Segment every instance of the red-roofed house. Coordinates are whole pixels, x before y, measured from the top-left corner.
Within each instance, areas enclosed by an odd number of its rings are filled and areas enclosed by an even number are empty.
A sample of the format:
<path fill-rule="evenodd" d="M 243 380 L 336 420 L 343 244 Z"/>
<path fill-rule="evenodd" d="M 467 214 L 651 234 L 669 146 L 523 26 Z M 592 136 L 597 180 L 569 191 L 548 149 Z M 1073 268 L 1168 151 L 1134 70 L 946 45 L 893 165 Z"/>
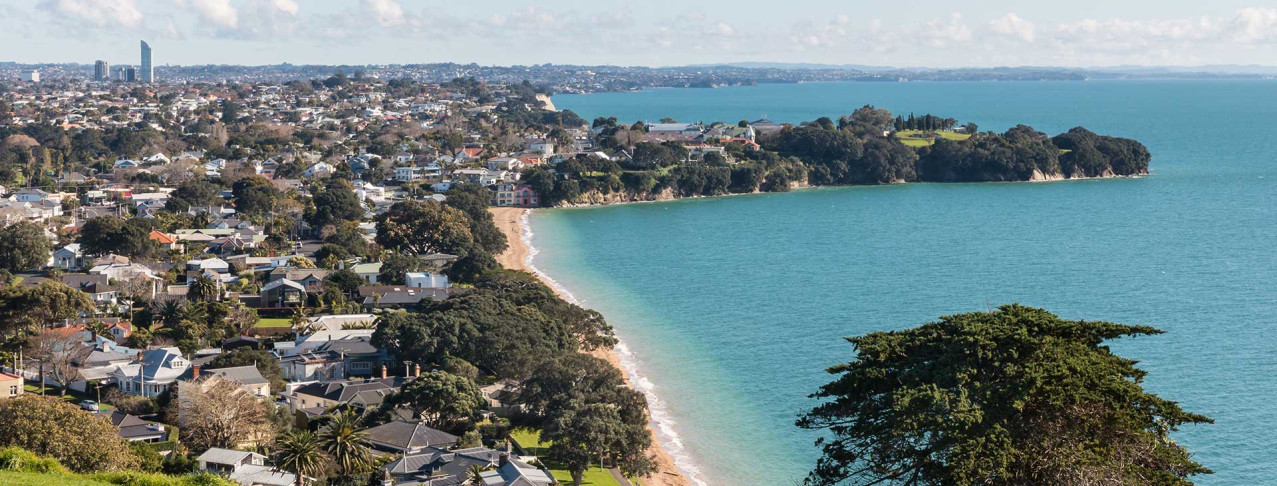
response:
<path fill-rule="evenodd" d="M 169 249 L 172 250 L 182 251 L 183 246 L 175 236 L 164 233 L 157 230 L 152 230 L 149 235 L 149 239 L 156 242 Z"/>
<path fill-rule="evenodd" d="M 0 399 L 14 398 L 22 394 L 24 387 L 24 381 L 20 376 L 6 373 L 0 372 Z"/>

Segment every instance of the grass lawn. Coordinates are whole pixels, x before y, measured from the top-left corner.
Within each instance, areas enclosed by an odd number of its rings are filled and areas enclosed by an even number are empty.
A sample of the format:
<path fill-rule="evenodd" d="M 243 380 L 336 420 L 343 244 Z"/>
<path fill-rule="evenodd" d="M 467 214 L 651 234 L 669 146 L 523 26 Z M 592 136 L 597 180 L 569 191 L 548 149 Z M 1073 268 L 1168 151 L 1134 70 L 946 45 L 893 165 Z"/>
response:
<path fill-rule="evenodd" d="M 68 390 L 67 394 L 61 397 L 63 401 L 79 406 L 80 402 L 84 400 L 92 400 L 97 401 L 96 393 L 91 390 L 89 394 L 83 394 L 72 390 Z M 24 392 L 37 395 L 41 392 L 38 384 L 26 383 L 24 386 Z M 59 397 L 61 390 L 54 386 L 45 385 L 45 396 Z M 113 410 L 114 406 L 104 403 L 99 403 L 100 410 Z"/>
<path fill-rule="evenodd" d="M 291 328 L 291 319 L 287 318 L 263 318 L 253 327 L 260 328 Z"/>
<path fill-rule="evenodd" d="M 934 140 L 927 138 L 919 138 L 912 136 L 924 133 L 922 130 L 902 130 L 897 132 L 897 136 L 903 144 L 912 147 L 919 147 L 931 145 Z M 943 138 L 958 141 L 965 140 L 971 136 L 968 134 L 957 133 L 949 130 L 935 132 Z"/>
<path fill-rule="evenodd" d="M 4 471 L 0 471 L 0 486 L 22 486 L 46 484 L 55 484 L 67 486 L 104 486 L 110 484 L 72 475 L 56 475 L 24 472 Z"/>
<path fill-rule="evenodd" d="M 571 473 L 545 455 L 550 444 L 541 442 L 538 438 L 538 432 L 530 429 L 521 428 L 511 431 L 511 438 L 521 446 L 528 454 L 535 455 L 543 462 L 558 481 L 564 484 L 572 484 L 572 479 Z M 596 486 L 621 486 L 610 472 L 596 466 L 586 471 L 583 477 L 582 484 Z"/>

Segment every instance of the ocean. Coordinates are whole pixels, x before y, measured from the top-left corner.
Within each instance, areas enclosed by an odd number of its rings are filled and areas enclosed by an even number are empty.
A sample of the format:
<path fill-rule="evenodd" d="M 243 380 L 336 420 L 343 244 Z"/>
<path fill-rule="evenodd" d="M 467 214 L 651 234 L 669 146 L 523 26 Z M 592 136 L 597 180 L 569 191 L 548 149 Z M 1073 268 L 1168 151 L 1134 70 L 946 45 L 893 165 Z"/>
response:
<path fill-rule="evenodd" d="M 1145 388 L 1216 420 L 1214 425 L 1189 426 L 1174 435 L 1216 474 L 1196 478 L 1200 485 L 1268 484 L 1277 472 L 1277 338 L 1277 158 L 1277 81 L 1107 81 L 1103 82 L 932 83 L 830 83 L 555 96 L 555 104 L 585 117 L 616 116 L 622 120 L 736 121 L 763 118 L 790 123 L 843 114 L 868 103 L 902 114 L 930 112 L 1000 131 L 1021 122 L 1055 135 L 1079 124 L 1099 133 L 1138 138 L 1153 152 L 1152 174 L 1144 178 L 1033 183 L 933 184 L 809 189 L 791 192 L 589 208 L 534 211 L 530 217 L 531 262 L 586 306 L 602 311 L 623 341 L 622 357 L 650 398 L 662 441 L 696 483 L 716 485 L 791 484 L 801 480 L 818 456 L 813 433 L 793 427 L 795 417 L 815 403 L 807 396 L 832 378 L 823 369 L 851 359 L 853 350 L 841 337 L 916 326 L 947 314 L 983 310 L 1011 301 L 1046 308 L 1064 317 L 1152 325 L 1168 332 L 1163 335 L 1115 341 L 1111 347 L 1149 372 Z"/>

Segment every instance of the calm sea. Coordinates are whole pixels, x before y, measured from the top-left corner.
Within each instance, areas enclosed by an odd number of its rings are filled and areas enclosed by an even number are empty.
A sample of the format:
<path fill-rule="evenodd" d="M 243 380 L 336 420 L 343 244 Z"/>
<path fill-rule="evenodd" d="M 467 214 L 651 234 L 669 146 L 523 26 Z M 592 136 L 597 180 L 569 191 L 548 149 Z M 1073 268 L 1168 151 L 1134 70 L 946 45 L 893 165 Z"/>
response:
<path fill-rule="evenodd" d="M 1063 316 L 1152 325 L 1168 331 L 1166 335 L 1113 342 L 1116 352 L 1142 361 L 1148 389 L 1216 420 L 1214 425 L 1188 427 L 1175 436 L 1217 474 L 1199 478 L 1199 484 L 1269 484 L 1277 474 L 1277 194 L 1277 82 L 1198 81 L 1128 82 L 1056 83 L 951 83 L 771 85 L 720 89 L 666 89 L 635 93 L 556 96 L 554 102 L 585 117 L 616 116 L 623 120 L 733 121 L 763 117 L 791 122 L 838 115 L 868 103 L 906 114 L 932 112 L 1000 131 L 1020 122 L 1054 134 L 1076 126 L 1142 140 L 1154 154 L 1151 177 L 1118 180 L 829 188 L 793 192 L 584 209 L 536 211 L 531 217 L 534 264 L 615 325 L 641 382 L 658 400 L 653 406 L 669 447 L 698 480 L 715 485 L 788 484 L 802 478 L 817 456 L 812 434 L 792 427 L 796 415 L 813 404 L 806 396 L 830 378 L 822 369 L 851 358 L 852 349 L 841 337 L 915 326 L 939 316 L 1016 302 L 1047 308 Z"/>

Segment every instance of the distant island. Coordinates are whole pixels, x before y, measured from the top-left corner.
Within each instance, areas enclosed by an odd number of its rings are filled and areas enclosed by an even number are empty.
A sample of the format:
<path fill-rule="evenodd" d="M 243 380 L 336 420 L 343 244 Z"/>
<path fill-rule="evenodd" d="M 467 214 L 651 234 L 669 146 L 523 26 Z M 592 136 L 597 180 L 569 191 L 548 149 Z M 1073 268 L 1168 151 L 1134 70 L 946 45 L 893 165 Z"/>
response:
<path fill-rule="evenodd" d="M 766 121 L 683 125 L 667 118 L 660 124 L 619 125 L 615 118 L 597 118 L 591 125 L 602 151 L 569 159 L 553 167 L 525 168 L 523 181 L 539 194 L 542 206 L 590 205 L 762 192 L 782 192 L 805 186 L 890 184 L 920 182 L 1016 182 L 1147 175 L 1151 154 L 1143 144 L 1131 139 L 1098 135 L 1080 126 L 1053 137 L 1022 124 L 1001 133 L 980 132 L 974 122 L 959 126 L 955 119 L 930 115 L 904 117 L 867 105 L 835 121 L 826 117 L 794 126 Z"/>

